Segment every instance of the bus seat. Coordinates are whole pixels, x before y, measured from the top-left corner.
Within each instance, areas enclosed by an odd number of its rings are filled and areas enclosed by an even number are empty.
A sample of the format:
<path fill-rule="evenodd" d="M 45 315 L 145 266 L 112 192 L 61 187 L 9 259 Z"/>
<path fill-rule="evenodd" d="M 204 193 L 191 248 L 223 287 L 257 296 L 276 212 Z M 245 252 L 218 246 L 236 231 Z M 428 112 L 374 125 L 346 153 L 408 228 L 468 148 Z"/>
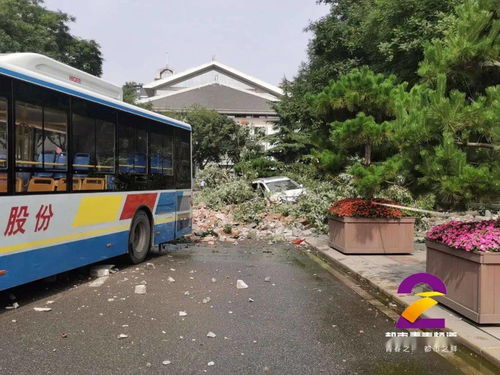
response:
<path fill-rule="evenodd" d="M 55 191 L 55 180 L 51 178 L 43 177 L 34 177 L 30 179 L 28 186 L 28 192 L 44 192 Z"/>
<path fill-rule="evenodd" d="M 67 155 L 64 153 L 59 153 L 61 154 L 57 154 L 55 162 L 57 165 L 53 168 L 59 171 L 66 171 L 67 161 Z M 67 173 L 63 172 L 65 173 L 60 172 L 62 173 L 54 173 L 54 178 L 59 179 L 65 178 Z"/>
<path fill-rule="evenodd" d="M 83 181 L 82 186 L 82 190 L 105 190 L 105 179 L 103 178 L 84 178 Z"/>
<path fill-rule="evenodd" d="M 66 191 L 67 185 L 67 180 L 66 178 L 63 178 L 56 180 L 55 185 L 56 191 Z"/>
<path fill-rule="evenodd" d="M 90 163 L 90 154 L 86 153 L 77 153 L 74 155 L 73 168 L 75 173 L 74 176 L 81 177 L 86 177 L 88 174 Z"/>
<path fill-rule="evenodd" d="M 75 191 L 82 190 L 82 186 L 84 178 L 82 177 L 77 177 L 73 176 L 73 191 Z"/>
<path fill-rule="evenodd" d="M 134 161 L 134 157 L 130 156 L 126 157 L 128 158 L 120 158 L 119 161 L 119 172 L 122 173 L 129 173 L 133 171 Z"/>
<path fill-rule="evenodd" d="M 23 186 L 24 186 L 22 178 L 18 177 L 16 177 L 16 192 L 23 192 Z"/>
<path fill-rule="evenodd" d="M 3 168 L 7 167 L 7 155 L 5 154 L 0 154 L 0 167 L 4 167 Z"/>
<path fill-rule="evenodd" d="M 134 158 L 134 162 L 135 168 L 134 168 L 136 173 L 146 173 L 147 159 L 146 154 L 142 153 L 135 153 Z"/>
<path fill-rule="evenodd" d="M 162 159 L 160 155 L 157 153 L 156 153 L 151 156 L 151 172 L 154 173 L 161 173 L 162 171 L 161 159 Z"/>
<path fill-rule="evenodd" d="M 1 175 L 0 178 L 0 193 L 6 193 L 8 189 L 7 180 L 8 182 L 7 176 L 5 175 Z"/>
<path fill-rule="evenodd" d="M 40 163 L 36 166 L 42 168 L 42 165 L 45 170 L 55 169 L 53 164 L 55 161 L 55 153 L 53 152 L 46 152 L 44 153 L 40 153 L 38 157 L 38 163 Z M 50 172 L 37 172 L 36 171 L 35 176 L 40 177 L 52 177 L 54 173 Z M 43 164 L 45 163 L 50 163 L 48 164 Z"/>

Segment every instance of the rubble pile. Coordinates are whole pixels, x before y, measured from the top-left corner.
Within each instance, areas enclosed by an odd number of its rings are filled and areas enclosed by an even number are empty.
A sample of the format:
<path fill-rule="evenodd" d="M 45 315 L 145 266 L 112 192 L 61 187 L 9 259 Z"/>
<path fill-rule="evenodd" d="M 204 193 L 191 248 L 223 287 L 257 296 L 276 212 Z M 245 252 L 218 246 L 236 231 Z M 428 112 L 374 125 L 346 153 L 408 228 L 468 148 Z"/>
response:
<path fill-rule="evenodd" d="M 194 242 L 203 242 L 213 246 L 216 241 L 223 241 L 237 244 L 239 240 L 250 239 L 258 239 L 276 242 L 281 241 L 291 241 L 305 238 L 314 234 L 308 227 L 306 220 L 299 220 L 274 212 L 265 212 L 260 214 L 261 219 L 260 223 L 245 223 L 236 221 L 231 213 L 235 206 L 227 206 L 217 211 L 209 209 L 203 202 L 193 208 L 193 233 L 189 239 Z M 452 220 L 465 221 L 496 220 L 500 219 L 499 212 L 484 211 L 447 212 L 442 214 L 419 218 L 415 230 L 415 241 L 423 242 L 427 231 L 432 227 Z"/>
<path fill-rule="evenodd" d="M 232 213 L 233 206 L 227 206 L 220 210 L 216 211 L 209 209 L 203 202 L 193 208 L 193 233 L 190 237 L 191 241 L 199 241 L 207 243 L 209 245 L 214 245 L 216 241 L 222 241 L 236 243 L 241 240 L 248 239 L 257 239 L 270 240 L 276 242 L 286 240 L 286 241 L 311 235 L 312 231 L 306 227 L 305 222 L 290 217 L 286 217 L 281 214 L 272 212 L 267 212 L 260 214 L 262 220 L 258 223 L 244 223 L 234 220 Z"/>

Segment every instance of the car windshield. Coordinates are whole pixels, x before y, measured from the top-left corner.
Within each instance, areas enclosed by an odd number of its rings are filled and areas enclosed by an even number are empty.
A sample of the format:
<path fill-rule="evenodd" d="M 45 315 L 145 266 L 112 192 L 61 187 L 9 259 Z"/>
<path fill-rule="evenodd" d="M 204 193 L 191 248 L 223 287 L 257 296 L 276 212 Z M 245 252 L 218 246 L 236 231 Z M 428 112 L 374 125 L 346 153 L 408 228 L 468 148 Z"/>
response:
<path fill-rule="evenodd" d="M 266 184 L 268 188 L 271 192 L 283 191 L 287 190 L 298 189 L 299 187 L 297 183 L 289 179 L 283 179 L 285 180 L 280 180 L 268 182 L 266 182 Z"/>

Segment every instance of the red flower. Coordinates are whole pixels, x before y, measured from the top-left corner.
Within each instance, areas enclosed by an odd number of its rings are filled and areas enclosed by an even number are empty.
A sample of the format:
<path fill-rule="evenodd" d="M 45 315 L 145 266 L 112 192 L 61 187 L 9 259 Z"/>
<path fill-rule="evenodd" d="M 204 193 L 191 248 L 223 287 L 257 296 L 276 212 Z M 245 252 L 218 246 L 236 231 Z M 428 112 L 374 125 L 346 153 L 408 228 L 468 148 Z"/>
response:
<path fill-rule="evenodd" d="M 347 198 L 338 201 L 329 208 L 329 213 L 335 216 L 344 217 L 362 217 L 385 218 L 397 218 L 405 215 L 401 210 L 376 204 L 377 203 L 383 203 L 397 205 L 397 203 L 388 200 L 380 199 L 373 199 Z"/>

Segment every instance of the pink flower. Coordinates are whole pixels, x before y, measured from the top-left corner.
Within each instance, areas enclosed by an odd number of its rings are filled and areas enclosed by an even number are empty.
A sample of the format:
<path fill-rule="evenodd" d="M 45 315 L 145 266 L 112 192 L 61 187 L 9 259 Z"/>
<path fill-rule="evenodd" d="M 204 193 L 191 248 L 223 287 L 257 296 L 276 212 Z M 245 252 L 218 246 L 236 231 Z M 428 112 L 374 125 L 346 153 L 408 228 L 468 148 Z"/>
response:
<path fill-rule="evenodd" d="M 442 243 L 451 247 L 467 251 L 500 252 L 500 220 L 486 220 L 477 222 L 469 222 L 451 221 L 447 223 L 435 226 L 426 234 L 426 239 Z"/>

